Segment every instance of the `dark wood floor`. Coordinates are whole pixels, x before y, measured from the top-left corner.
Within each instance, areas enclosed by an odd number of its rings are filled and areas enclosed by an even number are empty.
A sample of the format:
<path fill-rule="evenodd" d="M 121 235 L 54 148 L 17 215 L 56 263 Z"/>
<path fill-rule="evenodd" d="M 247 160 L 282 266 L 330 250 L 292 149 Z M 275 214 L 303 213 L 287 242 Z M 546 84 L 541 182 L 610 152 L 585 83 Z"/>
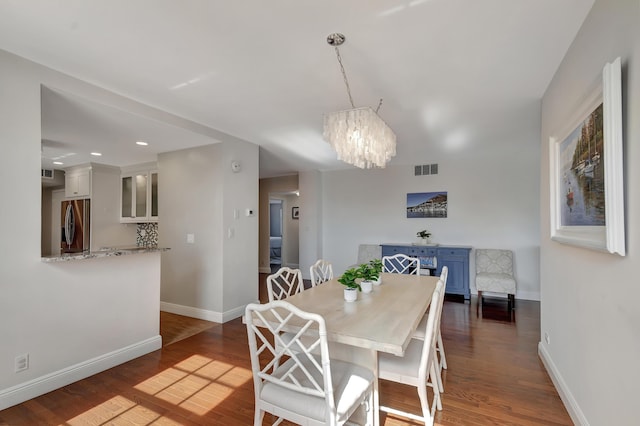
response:
<path fill-rule="evenodd" d="M 250 425 L 253 421 L 253 388 L 245 326 L 237 319 L 223 325 L 217 324 L 197 334 L 109 370 L 0 412 L 0 425 L 229 425 Z M 447 300 L 443 307 L 442 331 L 449 367 L 444 376 L 443 410 L 436 415 L 437 425 L 572 425 L 571 421 L 537 355 L 537 343 L 539 339 L 539 302 L 517 301 L 517 309 L 512 316 L 506 313 L 506 300 L 487 300 L 484 311 L 476 315 L 476 302 L 474 298 L 471 304 Z M 415 388 L 381 381 L 381 403 L 419 413 L 419 402 Z M 380 414 L 384 425 L 413 425 L 418 423 L 390 415 Z"/>

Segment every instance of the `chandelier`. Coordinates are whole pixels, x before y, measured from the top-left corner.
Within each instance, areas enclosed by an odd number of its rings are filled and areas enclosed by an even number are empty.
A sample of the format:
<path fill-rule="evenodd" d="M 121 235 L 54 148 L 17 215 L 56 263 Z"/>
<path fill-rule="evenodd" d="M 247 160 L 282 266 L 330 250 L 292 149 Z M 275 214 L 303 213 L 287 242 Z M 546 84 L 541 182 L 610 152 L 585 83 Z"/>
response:
<path fill-rule="evenodd" d="M 344 43 L 346 37 L 338 32 L 327 36 L 327 43 L 334 47 L 346 87 L 352 109 L 325 114 L 324 119 L 324 138 L 337 153 L 338 159 L 357 167 L 369 169 L 375 166 L 384 168 L 386 164 L 396 153 L 396 137 L 394 133 L 383 120 L 379 117 L 377 113 L 382 103 L 382 98 L 375 111 L 369 107 L 356 108 L 353 101 L 348 81 L 338 47 Z"/>

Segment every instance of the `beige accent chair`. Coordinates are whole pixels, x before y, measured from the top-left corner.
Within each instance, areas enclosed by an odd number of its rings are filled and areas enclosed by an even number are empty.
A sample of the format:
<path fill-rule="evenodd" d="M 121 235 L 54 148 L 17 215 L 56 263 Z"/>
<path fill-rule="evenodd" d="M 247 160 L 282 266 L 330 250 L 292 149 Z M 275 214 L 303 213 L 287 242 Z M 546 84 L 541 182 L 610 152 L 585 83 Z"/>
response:
<path fill-rule="evenodd" d="M 322 259 L 318 259 L 310 268 L 311 286 L 315 286 L 322 283 L 333 279 L 333 271 L 331 262 Z"/>
<path fill-rule="evenodd" d="M 429 426 L 434 424 L 435 409 L 442 410 L 439 387 L 437 381 L 437 363 L 435 347 L 441 312 L 444 289 L 444 283 L 439 280 L 431 300 L 431 306 L 428 313 L 425 331 L 425 340 L 411 339 L 403 357 L 396 356 L 386 353 L 379 353 L 379 378 L 416 387 L 421 404 L 422 416 L 381 405 L 380 410 L 421 422 Z M 429 404 L 427 388 L 432 387 L 433 397 L 431 404 Z"/>
<path fill-rule="evenodd" d="M 327 333 L 324 318 L 316 314 L 305 312 L 285 301 L 276 301 L 265 304 L 248 304 L 245 313 L 254 385 L 255 405 L 254 426 L 262 425 L 265 412 L 271 413 L 279 419 L 274 424 L 287 420 L 296 424 L 317 426 L 332 425 L 344 425 L 352 415 L 365 413 L 367 425 L 373 424 L 373 391 L 375 376 L 371 369 L 331 358 L 327 342 Z M 279 330 L 288 324 L 300 324 L 301 328 L 288 342 L 282 339 Z M 262 323 L 260 327 L 256 326 L 256 322 Z M 299 339 L 303 334 L 306 339 Z"/>
<path fill-rule="evenodd" d="M 515 306 L 516 281 L 514 277 L 513 258 L 513 252 L 510 250 L 494 249 L 476 249 L 475 259 L 476 267 L 476 274 L 475 283 L 478 294 L 478 302 L 480 306 L 483 302 L 483 292 L 507 293 L 508 298 L 508 310 L 511 311 Z"/>

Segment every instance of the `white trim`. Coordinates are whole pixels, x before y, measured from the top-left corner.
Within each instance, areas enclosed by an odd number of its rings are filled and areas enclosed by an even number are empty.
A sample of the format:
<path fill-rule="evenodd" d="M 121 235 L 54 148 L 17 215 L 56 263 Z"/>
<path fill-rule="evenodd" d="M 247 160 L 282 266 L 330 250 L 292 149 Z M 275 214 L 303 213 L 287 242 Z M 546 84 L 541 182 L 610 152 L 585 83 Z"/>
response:
<path fill-rule="evenodd" d="M 219 323 L 223 323 L 239 317 L 243 315 L 245 310 L 246 305 L 243 305 L 222 313 L 188 306 L 175 304 L 167 302 L 160 302 L 160 310 L 171 313 L 209 321 Z"/>
<path fill-rule="evenodd" d="M 572 394 L 569 388 L 556 367 L 542 342 L 539 342 L 538 347 L 538 354 L 558 393 L 573 422 L 577 425 L 585 426 L 589 426 L 589 423 Z"/>
<path fill-rule="evenodd" d="M 0 391 L 0 410 L 4 409 L 60 388 L 77 381 L 91 376 L 159 349 L 162 347 L 162 337 L 159 335 L 79 363 L 6 389 Z"/>

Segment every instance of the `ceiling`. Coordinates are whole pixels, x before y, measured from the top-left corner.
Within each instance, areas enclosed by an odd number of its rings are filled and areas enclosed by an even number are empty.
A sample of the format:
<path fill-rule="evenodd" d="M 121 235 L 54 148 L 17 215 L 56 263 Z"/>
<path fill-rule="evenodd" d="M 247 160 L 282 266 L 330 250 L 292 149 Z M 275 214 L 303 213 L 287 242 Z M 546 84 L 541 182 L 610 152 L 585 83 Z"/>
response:
<path fill-rule="evenodd" d="M 389 164 L 414 165 L 478 142 L 492 150 L 491 142 L 512 114 L 539 101 L 594 0 L 327 0 L 323 1 L 269 0 L 212 1 L 204 0 L 90 0 L 3 0 L 0 4 L 0 48 L 137 101 L 260 146 L 260 177 L 268 177 L 308 170 L 331 170 L 352 167 L 341 163 L 322 137 L 323 113 L 350 108 L 348 98 L 333 48 L 326 43 L 326 35 L 339 31 L 348 38 L 340 50 L 356 106 L 375 106 L 384 98 L 379 114 L 397 134 L 397 155 Z M 43 157 L 64 156 L 65 165 L 81 160 L 123 165 L 151 160 L 158 153 L 218 142 L 208 136 L 82 99 L 73 94 L 44 89 L 43 94 Z M 85 160 L 82 156 L 91 151 L 103 151 L 103 157 Z M 146 150 L 134 144 L 138 139 L 150 143 Z"/>

